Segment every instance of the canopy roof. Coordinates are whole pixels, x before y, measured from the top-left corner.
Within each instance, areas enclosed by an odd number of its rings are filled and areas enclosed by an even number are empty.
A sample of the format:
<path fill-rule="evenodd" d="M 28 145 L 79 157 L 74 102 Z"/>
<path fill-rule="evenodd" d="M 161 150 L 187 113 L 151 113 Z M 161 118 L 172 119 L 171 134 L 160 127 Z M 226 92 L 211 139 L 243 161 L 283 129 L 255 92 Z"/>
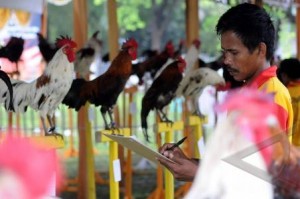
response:
<path fill-rule="evenodd" d="M 46 0 L 8 0 L 0 0 L 0 7 L 2 8 L 6 8 L 17 9 L 35 13 L 42 14 L 45 1 Z"/>

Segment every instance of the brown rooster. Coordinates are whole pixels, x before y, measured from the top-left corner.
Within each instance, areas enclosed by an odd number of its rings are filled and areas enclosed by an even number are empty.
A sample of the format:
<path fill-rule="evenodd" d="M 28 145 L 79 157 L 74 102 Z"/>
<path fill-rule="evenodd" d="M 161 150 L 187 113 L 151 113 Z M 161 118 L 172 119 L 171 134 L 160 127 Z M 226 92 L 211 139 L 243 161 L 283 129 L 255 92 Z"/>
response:
<path fill-rule="evenodd" d="M 112 115 L 113 107 L 115 104 L 119 95 L 123 90 L 127 81 L 131 75 L 132 67 L 132 60 L 135 60 L 137 56 L 137 49 L 138 45 L 136 41 L 132 38 L 124 42 L 120 52 L 112 62 L 110 67 L 106 72 L 95 79 L 91 81 L 87 81 L 83 79 L 75 79 L 68 93 L 65 97 L 62 103 L 77 111 L 88 101 L 96 106 L 101 106 L 100 110 L 105 124 L 105 128 L 108 129 L 115 128 L 115 124 Z M 110 126 L 106 119 L 106 113 L 108 113 L 110 118 Z"/>
<path fill-rule="evenodd" d="M 182 74 L 186 66 L 185 60 L 180 57 L 175 60 L 175 61 L 168 65 L 164 71 L 156 78 L 151 86 L 147 91 L 142 100 L 141 119 L 143 131 L 145 137 L 148 142 L 149 140 L 147 129 L 148 127 L 147 122 L 147 117 L 149 113 L 152 109 L 156 109 L 161 114 L 160 117 L 161 121 L 166 122 L 171 122 L 163 111 L 163 108 L 170 103 L 175 96 L 175 92 L 177 88 L 183 77 Z"/>

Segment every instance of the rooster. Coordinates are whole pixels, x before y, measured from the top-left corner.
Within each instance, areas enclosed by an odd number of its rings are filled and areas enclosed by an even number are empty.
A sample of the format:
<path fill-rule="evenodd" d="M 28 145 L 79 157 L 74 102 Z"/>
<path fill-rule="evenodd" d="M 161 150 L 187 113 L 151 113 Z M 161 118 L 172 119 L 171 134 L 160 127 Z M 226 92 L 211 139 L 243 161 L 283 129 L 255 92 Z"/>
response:
<path fill-rule="evenodd" d="M 185 41 L 184 40 L 180 40 L 178 47 L 178 48 L 174 53 L 172 57 L 169 57 L 165 64 L 157 71 L 153 79 L 156 79 L 161 73 L 170 63 L 174 62 L 174 59 L 178 58 L 176 57 L 181 57 L 182 50 L 185 44 Z"/>
<path fill-rule="evenodd" d="M 187 65 L 185 72 L 187 74 L 189 71 L 194 69 L 194 66 L 196 62 L 199 58 L 199 52 L 201 44 L 200 40 L 198 39 L 194 39 L 191 46 L 189 47 L 185 56 L 185 58 Z M 200 63 L 200 67 L 202 66 Z"/>
<path fill-rule="evenodd" d="M 223 62 L 223 56 L 220 56 L 219 58 L 214 61 L 207 63 L 205 66 L 217 71 L 218 70 L 222 68 L 223 72 L 223 78 L 225 79 L 226 85 L 220 90 L 225 90 L 238 88 L 242 86 L 243 86 L 244 82 L 238 81 L 235 80 L 229 73 L 227 69 L 227 67 Z"/>
<path fill-rule="evenodd" d="M 142 79 L 144 75 L 146 72 L 150 72 L 152 78 L 154 78 L 157 72 L 167 61 L 169 57 L 173 57 L 174 55 L 174 47 L 171 41 L 168 41 L 166 45 L 164 51 L 163 51 L 157 55 L 155 55 L 148 59 L 140 63 L 134 64 L 132 68 L 132 74 L 134 74 L 138 76 L 139 80 L 139 84 L 143 84 L 143 80 Z"/>
<path fill-rule="evenodd" d="M 18 75 L 19 71 L 18 66 L 18 61 L 20 61 L 20 58 L 23 52 L 24 48 L 24 39 L 20 37 L 21 38 L 15 37 L 11 37 L 7 44 L 5 46 L 0 48 L 0 57 L 6 58 L 11 62 L 15 63 L 16 65 L 16 72 Z"/>
<path fill-rule="evenodd" d="M 38 46 L 43 58 L 47 64 L 48 63 L 49 63 L 55 54 L 59 49 L 59 47 L 58 47 L 54 44 L 49 43 L 43 36 L 42 34 L 38 33 L 37 32 L 38 42 Z"/>
<path fill-rule="evenodd" d="M 0 83 L 0 96 L 4 99 L 6 100 L 2 103 L 6 104 L 7 103 L 8 105 L 7 110 L 10 111 L 14 111 L 13 103 L 12 98 L 13 100 L 13 90 L 11 82 L 9 77 L 4 71 L 0 70 L 0 77 L 5 85 L 6 85 L 7 89 L 1 89 L 5 86 Z M 8 103 L 5 101 L 9 100 L 9 102 Z M 1 65 L 0 68 L 1 70 Z M 1 100 L 0 102 L 1 104 Z"/>
<path fill-rule="evenodd" d="M 90 67 L 92 63 L 95 59 L 97 55 L 100 55 L 100 50 L 102 43 L 97 37 L 99 31 L 96 31 L 92 36 L 86 43 L 83 48 L 80 49 L 76 54 L 76 59 L 74 63 L 74 67 L 75 71 L 78 75 L 79 78 L 84 78 L 91 73 L 90 71 Z"/>
<path fill-rule="evenodd" d="M 74 67 L 73 63 L 75 59 L 75 53 L 76 43 L 67 37 L 62 37 L 56 40 L 56 44 L 59 49 L 55 54 L 53 58 L 49 63 L 44 72 L 41 76 L 32 82 L 28 83 L 21 81 L 16 80 L 12 80 L 13 90 L 13 104 L 16 112 L 25 112 L 28 106 L 38 111 L 41 118 L 43 127 L 46 135 L 60 135 L 55 132 L 55 125 L 53 116 L 56 109 L 62 101 L 64 97 L 67 93 L 71 86 L 74 74 Z M 47 129 L 45 122 L 46 116 L 50 125 L 49 132 Z M 4 96 L 0 96 L 0 101 L 3 100 Z"/>
<path fill-rule="evenodd" d="M 132 69 L 132 60 L 135 60 L 137 56 L 137 51 L 138 45 L 136 41 L 131 38 L 124 42 L 121 49 L 119 53 L 112 62 L 108 70 L 103 74 L 91 81 L 87 81 L 83 79 L 75 79 L 72 84 L 71 88 L 65 97 L 62 103 L 77 111 L 88 101 L 96 106 L 101 106 L 100 110 L 105 124 L 105 129 L 110 129 L 115 128 L 115 123 L 112 116 L 113 107 L 115 104 L 119 95 L 123 90 L 127 81 L 131 75 Z M 106 115 L 108 112 L 110 119 L 110 126 L 106 119 Z"/>
<path fill-rule="evenodd" d="M 209 85 L 219 87 L 219 86 L 223 86 L 225 85 L 225 81 L 223 77 L 218 74 L 218 72 L 206 67 L 203 67 L 189 71 L 189 73 L 185 75 L 183 79 L 180 83 L 176 91 L 176 96 L 179 97 L 183 96 L 186 97 L 190 97 L 194 103 L 194 107 L 193 107 L 191 112 L 196 115 L 203 116 L 199 108 L 199 98 L 201 95 L 204 88 Z"/>
<path fill-rule="evenodd" d="M 209 68 L 205 67 L 200 63 L 200 68 L 195 68 L 196 61 L 199 61 L 199 49 L 201 44 L 200 40 L 196 39 L 192 41 L 192 45 L 189 48 L 185 58 L 187 62 L 187 66 L 184 72 L 185 76 L 180 83 L 176 91 L 176 97 L 181 97 L 182 96 L 186 98 L 190 96 L 193 102 L 191 113 L 201 116 L 203 116 L 199 108 L 199 98 L 204 88 L 209 85 L 216 86 L 220 86 L 225 84 L 224 79 L 215 71 Z"/>
<path fill-rule="evenodd" d="M 228 117 L 223 121 L 219 123 L 206 146 L 205 153 L 190 192 L 186 195 L 185 199 L 223 198 L 274 198 L 273 193 L 273 187 L 271 183 L 271 176 L 267 169 L 271 165 L 273 157 L 278 155 L 280 151 L 278 145 L 282 140 L 276 142 L 274 138 L 280 135 L 279 124 L 276 117 L 277 109 L 272 95 L 263 93 L 259 91 L 251 89 L 241 89 L 243 90 L 230 91 L 223 104 L 216 108 L 220 111 L 229 111 Z M 293 189 L 293 184 L 287 184 L 288 189 Z M 269 179 L 269 182 L 264 181 Z"/>
<path fill-rule="evenodd" d="M 147 141 L 149 141 L 147 130 L 148 127 L 147 122 L 147 117 L 149 113 L 152 109 L 156 109 L 161 115 L 160 116 L 161 121 L 166 122 L 171 122 L 163 111 L 163 108 L 170 103 L 175 96 L 175 92 L 179 84 L 182 79 L 182 74 L 186 66 L 185 60 L 179 57 L 172 63 L 167 66 L 160 76 L 155 79 L 151 86 L 147 91 L 142 100 L 141 119 L 142 126 L 144 135 Z"/>

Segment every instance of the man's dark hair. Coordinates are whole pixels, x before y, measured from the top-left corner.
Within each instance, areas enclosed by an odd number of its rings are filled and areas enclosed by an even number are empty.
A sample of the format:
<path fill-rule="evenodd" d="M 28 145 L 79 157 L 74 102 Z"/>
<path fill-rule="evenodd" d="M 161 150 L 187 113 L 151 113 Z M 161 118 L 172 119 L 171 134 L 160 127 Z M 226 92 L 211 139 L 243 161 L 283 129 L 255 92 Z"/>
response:
<path fill-rule="evenodd" d="M 266 59 L 270 61 L 273 56 L 274 51 L 275 33 L 275 29 L 270 17 L 266 11 L 262 8 L 256 5 L 247 3 L 243 3 L 238 5 L 231 8 L 221 16 L 216 26 L 216 31 L 218 36 L 227 31 L 232 31 L 240 38 L 244 45 L 248 48 L 250 52 L 253 52 L 258 45 L 262 42 L 265 43 L 267 48 Z"/>
<path fill-rule="evenodd" d="M 278 73 L 283 74 L 281 73 L 285 73 L 289 78 L 294 79 L 299 79 L 300 77 L 300 63 L 298 59 L 294 58 L 288 58 L 290 59 L 286 59 L 282 60 L 279 66 Z"/>

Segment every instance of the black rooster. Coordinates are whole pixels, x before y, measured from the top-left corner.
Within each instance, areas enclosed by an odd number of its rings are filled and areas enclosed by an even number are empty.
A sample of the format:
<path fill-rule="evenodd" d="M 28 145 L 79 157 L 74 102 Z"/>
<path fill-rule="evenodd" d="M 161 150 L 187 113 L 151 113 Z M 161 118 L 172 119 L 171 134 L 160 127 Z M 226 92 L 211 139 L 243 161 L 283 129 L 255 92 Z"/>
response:
<path fill-rule="evenodd" d="M 24 49 L 24 39 L 20 37 L 11 37 L 7 44 L 1 48 L 0 49 L 0 57 L 6 58 L 11 62 L 16 64 L 16 70 L 17 74 L 19 72 L 18 67 L 18 61 L 20 61 L 20 58 Z"/>
<path fill-rule="evenodd" d="M 51 62 L 50 61 L 58 50 L 59 48 L 54 44 L 49 43 L 43 36 L 42 34 L 38 33 L 37 32 L 38 40 L 38 46 L 43 58 L 46 62 L 47 63 Z"/>
<path fill-rule="evenodd" d="M 147 121 L 147 117 L 149 113 L 152 109 L 156 109 L 161 115 L 160 116 L 161 121 L 166 122 L 170 122 L 166 115 L 163 111 L 163 108 L 170 103 L 175 96 L 175 92 L 177 88 L 183 77 L 182 74 L 186 66 L 186 62 L 180 57 L 167 66 L 162 72 L 154 81 L 150 88 L 147 91 L 142 100 L 141 119 L 143 131 L 145 137 L 148 142 L 149 140 L 147 129 L 148 128 Z"/>

